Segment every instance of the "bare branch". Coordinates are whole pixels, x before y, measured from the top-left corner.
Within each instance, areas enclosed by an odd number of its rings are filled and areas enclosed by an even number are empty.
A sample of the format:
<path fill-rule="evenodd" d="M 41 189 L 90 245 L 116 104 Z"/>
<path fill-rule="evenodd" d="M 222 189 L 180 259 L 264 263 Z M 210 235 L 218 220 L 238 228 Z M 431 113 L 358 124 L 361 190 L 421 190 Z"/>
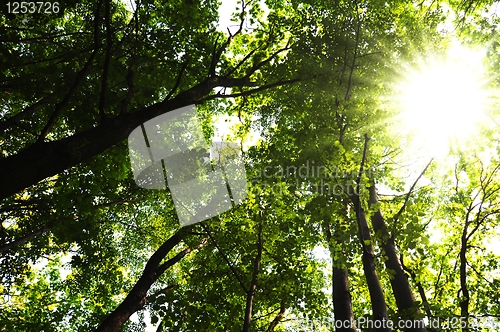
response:
<path fill-rule="evenodd" d="M 234 94 L 224 94 L 218 93 L 199 100 L 200 103 L 210 100 L 220 98 L 234 98 L 246 96 L 250 95 L 254 93 L 275 87 L 294 83 L 301 81 L 303 80 L 301 79 L 293 79 L 289 80 L 282 80 L 269 84 L 253 89 Z"/>
<path fill-rule="evenodd" d="M 243 290 L 244 290 L 245 294 L 249 292 L 248 291 L 244 285 L 240 277 L 235 269 L 227 257 L 217 243 L 213 237 L 208 227 L 204 223 L 200 223 L 202 227 L 205 231 L 217 249 L 235 277 Z"/>
<path fill-rule="evenodd" d="M 175 83 L 174 86 L 169 93 L 166 98 L 168 100 L 174 93 L 180 85 L 182 77 L 182 76 L 188 65 L 188 61 L 185 61 L 182 66 L 180 71 L 179 72 Z"/>
<path fill-rule="evenodd" d="M 405 209 L 408 201 L 414 190 L 416 185 L 420 179 L 425 173 L 433 161 L 433 157 L 429 162 L 422 171 L 414 182 L 405 196 L 405 198 L 403 204 L 400 209 L 395 215 L 393 219 L 394 224 L 394 228 L 400 216 Z"/>

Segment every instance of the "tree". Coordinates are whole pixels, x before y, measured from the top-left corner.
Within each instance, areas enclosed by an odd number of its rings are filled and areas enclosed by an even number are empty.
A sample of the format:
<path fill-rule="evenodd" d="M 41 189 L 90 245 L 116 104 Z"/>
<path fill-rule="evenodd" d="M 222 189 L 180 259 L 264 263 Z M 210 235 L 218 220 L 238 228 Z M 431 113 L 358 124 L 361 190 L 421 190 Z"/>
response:
<path fill-rule="evenodd" d="M 369 1 L 241 1 L 233 17 L 236 25 L 226 31 L 217 27 L 217 4 L 210 1 L 138 1 L 130 11 L 121 1 L 67 2 L 56 15 L 2 13 L 2 57 L 0 141 L 1 224 L 0 233 L 1 295 L 0 328 L 19 331 L 52 330 L 144 331 L 146 324 L 156 325 L 157 331 L 353 331 L 357 328 L 380 331 L 430 331 L 442 329 L 429 323 L 451 318 L 473 322 L 478 317 L 498 317 L 498 255 L 490 251 L 485 241 L 498 235 L 498 147 L 493 144 L 496 132 L 483 131 L 483 150 L 454 151 L 456 168 L 449 170 L 437 161 L 425 167 L 402 167 L 408 156 L 406 137 L 392 121 L 399 110 L 390 107 L 402 62 L 446 49 L 447 39 L 435 29 L 446 17 L 436 4 Z M 263 139 L 244 152 L 248 184 L 248 198 L 239 206 L 201 223 L 180 229 L 170 191 L 141 189 L 135 183 L 125 140 L 130 132 L 149 119 L 194 103 L 208 142 L 213 134 L 213 117 L 228 114 L 238 118 L 233 138 L 242 144 L 256 127 Z M 477 24 L 459 31 L 472 40 L 488 33 L 489 25 L 481 15 L 484 5 L 464 10 L 462 20 L 477 20 Z M 372 328 L 358 319 L 365 318 L 376 324 L 387 322 L 422 322 L 425 316 L 429 326 L 386 326 Z M 439 242 L 432 234 L 441 229 Z M 491 52 L 493 67 L 497 55 Z"/>

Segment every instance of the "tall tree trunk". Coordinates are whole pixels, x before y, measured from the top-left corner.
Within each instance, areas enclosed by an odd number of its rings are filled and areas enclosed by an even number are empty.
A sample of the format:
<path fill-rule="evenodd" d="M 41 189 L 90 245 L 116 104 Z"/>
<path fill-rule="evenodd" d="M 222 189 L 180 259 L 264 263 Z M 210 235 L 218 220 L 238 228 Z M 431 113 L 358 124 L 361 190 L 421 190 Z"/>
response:
<path fill-rule="evenodd" d="M 394 239 L 388 232 L 384 217 L 382 215 L 380 210 L 377 210 L 371 218 L 374 231 L 380 234 L 383 241 L 381 246 L 387 257 L 385 265 L 388 270 L 392 271 L 390 280 L 392 289 L 394 294 L 399 312 L 403 315 L 402 319 L 410 319 L 416 323 L 411 327 L 405 329 L 405 331 L 422 332 L 427 332 L 422 320 L 417 317 L 420 313 L 410 286 L 408 278 L 404 271 L 398 256 Z M 378 201 L 375 184 L 370 187 L 370 205 L 376 204 Z"/>
<path fill-rule="evenodd" d="M 142 308 L 146 302 L 146 296 L 149 289 L 152 285 L 163 273 L 167 269 L 175 264 L 192 251 L 192 249 L 187 248 L 180 252 L 175 256 L 163 264 L 160 264 L 165 257 L 175 246 L 181 242 L 188 233 L 191 227 L 184 227 L 167 240 L 150 258 L 141 276 L 127 296 L 122 302 L 101 324 L 95 331 L 98 332 L 115 332 L 119 330 L 124 323 L 128 320 L 131 315 Z M 206 243 L 205 239 L 200 245 L 201 247 Z"/>
<path fill-rule="evenodd" d="M 363 268 L 369 291 L 372 309 L 373 318 L 382 328 L 378 329 L 378 331 L 385 332 L 392 331 L 387 325 L 389 319 L 385 299 L 378 275 L 376 271 L 374 250 L 372 243 L 371 234 L 364 210 L 361 206 L 358 194 L 351 195 L 351 197 L 355 210 L 358 227 L 358 236 L 363 250 L 362 257 Z"/>
<path fill-rule="evenodd" d="M 467 284 L 467 255 L 466 257 L 468 241 L 467 235 L 468 229 L 468 221 L 467 219 L 463 230 L 461 240 L 461 245 L 459 257 L 460 259 L 460 288 L 462 296 L 459 298 L 459 302 L 461 311 L 461 319 L 465 318 L 466 321 L 468 321 L 470 313 L 469 312 L 469 292 Z M 470 330 L 466 327 L 461 329 L 464 332 L 468 331 Z"/>
<path fill-rule="evenodd" d="M 242 332 L 250 332 L 250 327 L 252 316 L 252 311 L 254 298 L 257 287 L 258 275 L 260 268 L 263 247 L 262 232 L 262 208 L 259 213 L 260 219 L 259 231 L 257 245 L 257 254 L 254 263 L 253 273 L 252 277 L 251 284 L 248 290 L 247 297 L 245 312 L 244 321 Z"/>
<path fill-rule="evenodd" d="M 342 235 L 339 229 L 334 229 L 335 238 L 332 238 L 331 226 L 330 222 L 324 222 L 327 241 L 329 246 L 333 269 L 332 282 L 333 285 L 332 290 L 332 298 L 335 320 L 342 323 L 340 327 L 336 328 L 336 332 L 355 332 L 355 326 L 354 317 L 352 309 L 352 301 L 349 286 L 347 266 L 341 262 L 335 261 L 336 253 L 332 241 L 341 242 L 342 247 Z"/>
<path fill-rule="evenodd" d="M 339 321 L 342 323 L 336 329 L 337 332 L 356 332 L 355 323 L 352 308 L 351 293 L 350 295 L 348 276 L 348 271 L 347 267 L 341 268 L 333 267 L 333 301 L 335 321 Z"/>

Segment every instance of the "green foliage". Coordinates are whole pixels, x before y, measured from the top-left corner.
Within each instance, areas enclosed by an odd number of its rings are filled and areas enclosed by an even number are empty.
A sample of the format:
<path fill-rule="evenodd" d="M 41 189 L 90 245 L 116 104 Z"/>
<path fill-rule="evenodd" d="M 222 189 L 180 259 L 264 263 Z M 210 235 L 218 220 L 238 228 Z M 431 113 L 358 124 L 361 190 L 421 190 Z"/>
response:
<path fill-rule="evenodd" d="M 186 248 L 194 250 L 164 272 L 147 292 L 144 305 L 137 305 L 138 321 L 128 320 L 122 331 L 143 331 L 147 325 L 158 325 L 165 331 L 240 331 L 253 279 L 257 279 L 252 305 L 251 331 L 267 331 L 275 318 L 281 321 L 274 331 L 332 330 L 332 269 L 347 269 L 355 318 L 371 316 L 371 300 L 361 260 L 363 246 L 375 246 L 375 262 L 391 319 L 406 313 L 398 311 L 390 284 L 395 272 L 386 268 L 387 253 L 379 246 L 393 239 L 417 301 L 419 315 L 430 317 L 458 316 L 465 296 L 460 281 L 460 251 L 465 248 L 467 263 L 465 279 L 469 292 L 469 314 L 499 316 L 500 301 L 499 254 L 491 249 L 499 230 L 500 190 L 498 132 L 485 130 L 476 147 L 451 152 L 452 163 L 435 162 L 407 196 L 419 167 L 399 167 L 413 151 L 405 151 L 408 139 L 394 123 L 399 111 L 391 105 L 403 65 L 445 50 L 450 40 L 435 30 L 445 17 L 443 6 L 399 1 L 290 1 L 239 2 L 240 10 L 232 17 L 246 20 L 240 33 L 222 31 L 217 26 L 217 4 L 213 1 L 146 1 L 140 1 L 138 12 L 130 12 L 122 1 L 110 1 L 109 23 L 106 17 L 106 1 L 67 1 L 59 15 L 1 15 L 0 98 L 0 158 L 7 160 L 25 149 L 35 150 L 43 144 L 56 144 L 124 115 L 135 117 L 148 105 L 161 109 L 172 97 L 190 98 L 190 88 L 214 75 L 245 78 L 245 86 L 218 87 L 195 99 L 207 143 L 214 134 L 214 116 L 236 115 L 240 121 L 233 136 L 241 140 L 258 130 L 263 140 L 244 152 L 249 192 L 244 204 L 193 227 L 183 241 L 164 257 L 164 263 Z M 134 182 L 124 135 L 121 142 L 72 167 L 63 170 L 3 200 L 0 206 L 0 295 L 0 329 L 8 331 L 88 331 L 96 328 L 123 300 L 134 287 L 152 254 L 180 228 L 169 191 L 140 189 Z M 462 38 L 470 43 L 485 43 L 498 20 L 483 17 L 478 6 L 466 19 L 475 23 L 464 27 Z M 385 217 L 386 226 L 361 243 L 353 197 L 357 196 L 368 218 L 378 211 Z M 489 47 L 489 64 L 494 72 L 499 64 L 496 36 Z M 369 204 L 369 188 L 375 184 L 379 190 L 379 203 Z M 254 277 L 260 230 L 262 226 L 262 251 L 258 273 Z M 211 63 L 215 52 L 227 39 L 231 41 L 216 63 Z M 71 154 L 80 155 L 88 141 L 72 145 Z M 294 78 L 294 84 L 277 84 L 271 89 L 260 88 Z M 228 98 L 227 94 L 244 94 L 237 98 Z"/>

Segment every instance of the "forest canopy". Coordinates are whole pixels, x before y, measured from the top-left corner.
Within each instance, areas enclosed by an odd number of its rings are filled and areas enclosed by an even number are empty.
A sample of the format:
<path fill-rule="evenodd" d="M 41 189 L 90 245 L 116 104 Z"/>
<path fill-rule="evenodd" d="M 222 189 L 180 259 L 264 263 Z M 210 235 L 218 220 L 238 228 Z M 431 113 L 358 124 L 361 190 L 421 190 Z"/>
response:
<path fill-rule="evenodd" d="M 493 1 L 309 0 L 190 1 L 119 0 L 67 0 L 59 2 L 3 2 L 0 15 L 0 331 L 339 331 L 498 331 L 500 327 L 500 84 L 499 4 Z M 210 184 L 190 187 L 192 205 L 205 212 L 214 196 L 221 205 L 187 223 L 182 216 L 178 188 L 194 179 Z M 138 179 L 141 157 L 153 165 L 148 176 Z M 133 149 L 135 135 L 144 136 L 142 155 Z M 192 109 L 195 118 L 173 118 L 182 109 Z M 188 141 L 182 151 L 166 143 Z M 225 155 L 216 147 L 229 146 L 232 152 Z M 230 193 L 226 200 L 219 199 L 219 189 Z M 159 148 L 171 158 L 155 158 Z M 220 176 L 221 182 L 210 182 L 210 174 Z M 153 189 L 153 173 L 162 184 Z"/>

